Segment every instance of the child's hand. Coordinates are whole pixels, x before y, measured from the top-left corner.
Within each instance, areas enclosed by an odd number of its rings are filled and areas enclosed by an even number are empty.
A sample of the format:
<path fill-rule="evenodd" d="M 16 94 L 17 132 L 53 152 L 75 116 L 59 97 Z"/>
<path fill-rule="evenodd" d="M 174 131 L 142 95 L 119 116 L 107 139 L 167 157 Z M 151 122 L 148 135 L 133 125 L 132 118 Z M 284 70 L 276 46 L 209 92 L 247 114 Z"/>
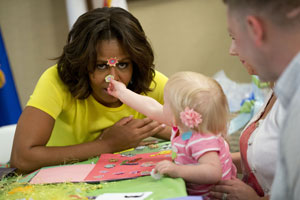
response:
<path fill-rule="evenodd" d="M 108 87 L 107 90 L 109 94 L 117 98 L 119 98 L 121 93 L 125 88 L 126 90 L 126 86 L 121 82 L 117 81 L 113 79 L 111 79 Z"/>
<path fill-rule="evenodd" d="M 156 164 L 155 171 L 161 173 L 159 174 L 167 175 L 174 178 L 178 178 L 178 174 L 177 172 L 178 166 L 172 162 L 168 160 L 163 160 L 165 161 L 162 161 Z"/>

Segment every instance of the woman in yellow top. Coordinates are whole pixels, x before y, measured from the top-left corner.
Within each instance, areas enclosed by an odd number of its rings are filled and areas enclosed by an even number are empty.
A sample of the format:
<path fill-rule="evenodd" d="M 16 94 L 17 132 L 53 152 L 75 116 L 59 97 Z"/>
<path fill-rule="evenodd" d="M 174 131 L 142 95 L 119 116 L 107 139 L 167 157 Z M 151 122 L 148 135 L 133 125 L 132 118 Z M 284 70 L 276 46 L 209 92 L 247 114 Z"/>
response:
<path fill-rule="evenodd" d="M 155 136 L 160 138 L 169 139 L 171 129 L 147 118 L 138 112 L 123 104 L 117 99 L 107 93 L 108 82 L 104 78 L 113 78 L 124 83 L 132 91 L 155 98 L 158 102 L 163 103 L 163 89 L 167 79 L 164 75 L 154 70 L 154 58 L 152 49 L 138 20 L 126 10 L 119 8 L 99 8 L 86 13 L 79 17 L 68 36 L 68 40 L 58 61 L 57 65 L 51 67 L 44 72 L 37 84 L 33 93 L 18 122 L 15 135 L 11 159 L 11 166 L 17 168 L 22 172 L 29 172 L 45 166 L 55 165 L 73 161 L 81 161 L 105 153 L 110 153 L 136 147 L 140 141 L 150 136 Z"/>

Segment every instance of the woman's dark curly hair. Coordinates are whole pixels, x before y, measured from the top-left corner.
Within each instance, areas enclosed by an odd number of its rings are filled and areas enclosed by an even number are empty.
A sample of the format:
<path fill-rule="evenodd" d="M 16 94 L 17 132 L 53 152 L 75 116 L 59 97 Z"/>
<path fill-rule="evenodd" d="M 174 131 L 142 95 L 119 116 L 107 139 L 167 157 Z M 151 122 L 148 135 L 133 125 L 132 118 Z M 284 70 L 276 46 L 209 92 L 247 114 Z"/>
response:
<path fill-rule="evenodd" d="M 155 74 L 154 65 L 153 63 L 154 59 L 153 51 L 139 22 L 134 16 L 124 9 L 115 7 L 109 8 L 105 7 L 92 10 L 80 16 L 69 33 L 67 43 L 64 48 L 62 54 L 58 59 L 58 73 L 62 81 L 68 86 L 69 90 L 75 98 L 84 99 L 88 97 L 92 92 L 89 79 L 89 73 L 93 73 L 96 68 L 97 56 L 97 47 L 99 41 L 117 39 L 124 50 L 128 53 L 133 64 L 133 72 L 131 81 L 128 88 L 137 93 L 146 93 L 152 90 L 149 88 Z"/>

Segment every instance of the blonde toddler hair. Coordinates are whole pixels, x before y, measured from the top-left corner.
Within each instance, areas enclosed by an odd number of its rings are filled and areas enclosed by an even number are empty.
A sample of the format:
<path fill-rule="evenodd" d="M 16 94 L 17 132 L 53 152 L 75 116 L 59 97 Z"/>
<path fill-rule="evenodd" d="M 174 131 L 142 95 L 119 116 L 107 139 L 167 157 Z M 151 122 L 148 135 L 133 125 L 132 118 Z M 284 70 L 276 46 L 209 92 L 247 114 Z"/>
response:
<path fill-rule="evenodd" d="M 170 107 L 174 115 L 177 125 L 182 127 L 186 126 L 181 122 L 180 113 L 185 110 L 186 106 L 202 115 L 202 122 L 191 130 L 202 133 L 206 133 L 221 134 L 224 138 L 226 137 L 229 117 L 229 112 L 227 100 L 225 95 L 221 87 L 217 81 L 212 78 L 206 76 L 199 73 L 186 71 L 184 72 L 178 72 L 171 76 L 166 85 L 164 94 L 170 105 Z M 192 128 L 186 127 L 190 129 Z"/>

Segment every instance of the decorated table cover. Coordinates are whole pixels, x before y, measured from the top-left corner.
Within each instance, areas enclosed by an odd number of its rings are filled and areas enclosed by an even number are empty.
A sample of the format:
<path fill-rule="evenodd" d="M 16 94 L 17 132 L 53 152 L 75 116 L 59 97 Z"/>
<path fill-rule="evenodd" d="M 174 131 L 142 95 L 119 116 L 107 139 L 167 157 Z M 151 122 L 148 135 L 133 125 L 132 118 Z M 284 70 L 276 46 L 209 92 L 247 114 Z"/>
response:
<path fill-rule="evenodd" d="M 163 160 L 171 160 L 171 150 L 166 150 L 164 151 L 132 155 L 130 154 L 102 154 L 100 158 L 95 166 L 85 179 L 84 181 L 89 182 L 93 182 L 119 180 L 124 179 L 135 178 L 141 176 L 150 175 L 151 170 L 155 167 L 156 163 L 157 163 Z"/>
<path fill-rule="evenodd" d="M 150 187 L 152 193 L 146 200 L 167 199 L 179 197 L 183 197 L 187 195 L 184 181 L 180 178 L 172 178 L 165 176 L 158 180 L 154 179 L 150 176 L 143 176 L 135 178 L 130 178 L 126 180 L 114 181 L 105 181 L 93 184 L 88 184 L 84 182 L 78 183 L 72 183 L 80 180 L 84 180 L 93 169 L 100 158 L 96 157 L 88 160 L 71 165 L 54 166 L 40 169 L 24 177 L 11 177 L 7 180 L 0 181 L 0 187 L 2 188 L 2 192 L 0 192 L 0 199 L 14 200 L 17 199 L 41 199 L 42 196 L 44 200 L 61 199 L 69 199 L 80 198 L 84 199 L 88 198 L 91 199 L 101 194 L 112 193 L 123 193 L 142 192 L 149 191 Z M 136 154 L 139 158 L 138 153 L 146 154 L 151 152 L 153 156 L 162 151 L 166 151 L 170 149 L 170 142 L 158 143 L 158 147 L 138 149 L 138 150 L 122 152 L 122 154 L 131 155 Z M 31 179 L 37 175 L 37 173 L 45 169 L 49 169 L 51 173 L 45 176 L 47 177 L 56 177 L 56 184 L 27 184 Z M 65 176 L 67 176 L 66 169 L 71 173 L 80 173 L 75 176 L 71 176 L 74 178 L 72 182 L 67 182 L 71 180 Z M 136 161 L 142 163 L 142 159 Z M 162 156 L 168 154 L 160 154 Z M 62 180 L 68 181 L 64 183 Z M 135 158 L 128 158 L 132 160 Z"/>
<path fill-rule="evenodd" d="M 150 175 L 151 170 L 155 167 L 156 163 L 157 163 L 163 160 L 171 160 L 171 150 L 161 150 L 163 151 L 138 154 L 127 153 L 121 154 L 102 154 L 96 164 L 79 164 L 45 167 L 36 171 L 25 178 L 32 184 L 62 183 L 65 182 L 94 182 L 111 181 L 134 178 L 142 176 Z"/>

